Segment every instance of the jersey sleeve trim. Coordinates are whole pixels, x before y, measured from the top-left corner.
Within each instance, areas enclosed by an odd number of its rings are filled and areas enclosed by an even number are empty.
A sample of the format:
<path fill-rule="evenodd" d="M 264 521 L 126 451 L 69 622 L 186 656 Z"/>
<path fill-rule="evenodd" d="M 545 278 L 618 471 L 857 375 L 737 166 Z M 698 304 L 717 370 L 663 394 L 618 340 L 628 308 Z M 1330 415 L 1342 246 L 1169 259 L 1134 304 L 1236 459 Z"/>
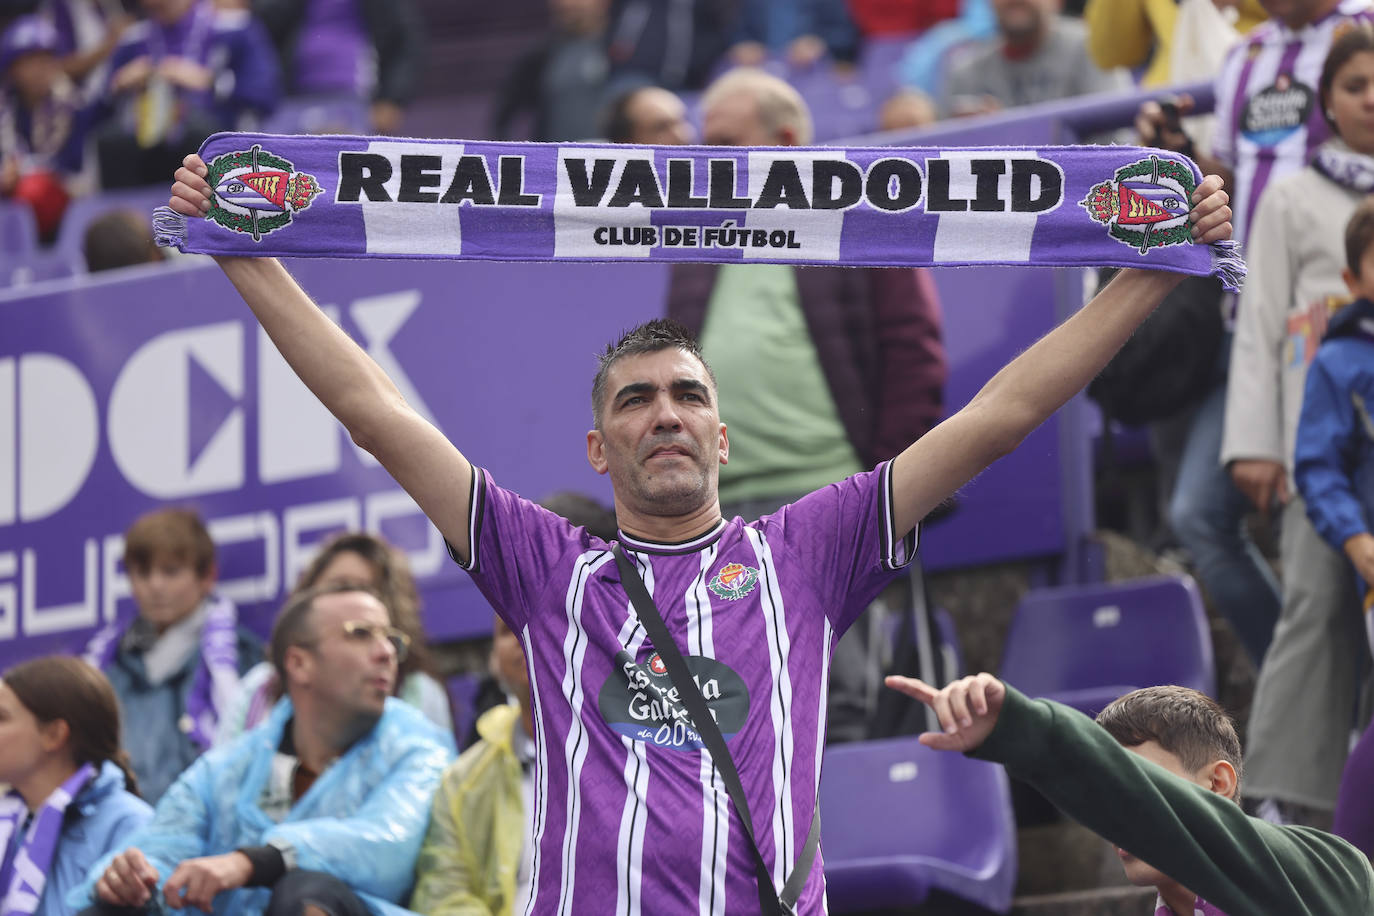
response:
<path fill-rule="evenodd" d="M 479 541 L 484 510 L 486 484 L 485 473 L 475 465 L 471 465 L 471 480 L 469 500 L 469 515 L 467 521 L 468 528 L 469 558 L 466 563 L 459 557 L 453 545 L 445 537 L 444 542 L 450 558 L 468 573 L 475 573 L 479 571 Z"/>
<path fill-rule="evenodd" d="M 882 466 L 879 486 L 881 502 L 880 506 L 882 562 L 885 568 L 892 571 L 897 571 L 909 565 L 915 557 L 918 544 L 920 527 L 919 522 L 910 532 L 900 539 L 895 539 L 895 523 L 894 488 L 892 472 L 892 461 L 887 461 Z"/>

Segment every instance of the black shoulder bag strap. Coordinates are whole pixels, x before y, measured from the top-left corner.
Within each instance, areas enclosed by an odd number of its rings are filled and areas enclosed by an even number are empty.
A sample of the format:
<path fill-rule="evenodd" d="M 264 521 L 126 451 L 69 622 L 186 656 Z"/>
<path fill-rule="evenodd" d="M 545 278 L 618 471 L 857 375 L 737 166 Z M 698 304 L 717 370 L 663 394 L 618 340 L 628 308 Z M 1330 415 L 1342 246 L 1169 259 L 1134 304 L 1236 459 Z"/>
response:
<path fill-rule="evenodd" d="M 620 573 L 621 581 L 668 673 L 669 677 L 721 776 L 753 849 L 763 916 L 781 916 L 791 914 L 813 865 L 820 838 L 819 803 L 815 808 L 809 833 L 791 874 L 786 878 L 781 894 L 777 892 L 755 837 L 752 820 L 742 784 L 725 740 L 682 656 L 667 628 L 636 567 L 619 545 L 615 544 L 612 549 Z"/>

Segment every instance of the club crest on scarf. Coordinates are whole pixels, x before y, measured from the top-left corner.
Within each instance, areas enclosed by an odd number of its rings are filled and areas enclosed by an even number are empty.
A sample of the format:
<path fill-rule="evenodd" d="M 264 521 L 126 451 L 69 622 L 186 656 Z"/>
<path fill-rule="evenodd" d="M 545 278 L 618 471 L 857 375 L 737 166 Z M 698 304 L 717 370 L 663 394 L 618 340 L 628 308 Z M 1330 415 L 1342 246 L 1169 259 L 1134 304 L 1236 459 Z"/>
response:
<path fill-rule="evenodd" d="M 1087 197 L 1079 202 L 1093 219 L 1106 225 L 1111 237 L 1138 250 L 1142 255 L 1152 248 L 1192 242 L 1188 216 L 1191 206 L 1190 199 L 1196 184 L 1192 171 L 1180 163 L 1152 156 L 1118 169 L 1113 179 L 1094 185 Z"/>
<path fill-rule="evenodd" d="M 719 598 L 734 600 L 745 596 L 753 590 L 758 580 L 758 571 L 738 563 L 730 563 L 719 571 L 708 583 L 709 590 Z"/>
<path fill-rule="evenodd" d="M 309 206 L 312 198 L 323 190 L 316 176 L 297 171 L 291 162 L 254 145 L 250 150 L 229 153 L 216 157 L 208 164 L 207 181 L 213 190 L 208 218 L 226 229 L 249 234 L 257 242 L 264 235 L 288 225 L 296 213 Z"/>

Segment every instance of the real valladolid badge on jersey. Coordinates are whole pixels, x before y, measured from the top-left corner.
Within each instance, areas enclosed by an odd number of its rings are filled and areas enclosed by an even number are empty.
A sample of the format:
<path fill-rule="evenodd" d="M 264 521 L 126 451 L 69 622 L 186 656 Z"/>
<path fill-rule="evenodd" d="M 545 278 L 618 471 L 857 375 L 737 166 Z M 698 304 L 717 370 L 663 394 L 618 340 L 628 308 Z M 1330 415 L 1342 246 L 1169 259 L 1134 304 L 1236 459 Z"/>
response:
<path fill-rule="evenodd" d="M 1095 185 L 1080 204 L 1094 220 L 1106 225 L 1111 237 L 1138 250 L 1142 254 L 1155 247 L 1188 243 L 1192 241 L 1188 217 L 1191 207 L 1190 201 L 1196 182 L 1190 169 L 1181 163 L 1153 156 L 1118 169 L 1113 179 Z"/>
<path fill-rule="evenodd" d="M 297 171 L 291 162 L 254 145 L 250 150 L 223 154 L 208 163 L 206 180 L 213 190 L 208 218 L 226 229 L 250 234 L 256 242 L 264 235 L 288 225 L 296 213 L 309 206 L 312 198 L 323 190 L 316 176 Z"/>
<path fill-rule="evenodd" d="M 734 600 L 748 595 L 758 583 L 758 570 L 736 563 L 730 563 L 721 569 L 707 584 L 711 592 L 720 598 Z"/>

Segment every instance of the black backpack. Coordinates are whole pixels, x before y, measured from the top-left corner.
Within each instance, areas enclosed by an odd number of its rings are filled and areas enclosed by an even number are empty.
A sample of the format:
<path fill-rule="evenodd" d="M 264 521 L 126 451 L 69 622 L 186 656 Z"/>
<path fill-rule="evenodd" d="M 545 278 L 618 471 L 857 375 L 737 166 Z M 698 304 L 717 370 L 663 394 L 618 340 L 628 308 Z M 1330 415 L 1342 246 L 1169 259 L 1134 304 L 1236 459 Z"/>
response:
<path fill-rule="evenodd" d="M 1188 277 L 1173 290 L 1087 388 L 1087 395 L 1098 403 L 1106 417 L 1134 427 L 1173 416 L 1205 395 L 1217 380 L 1217 356 L 1226 332 L 1220 309 L 1223 287 L 1215 277 Z"/>

